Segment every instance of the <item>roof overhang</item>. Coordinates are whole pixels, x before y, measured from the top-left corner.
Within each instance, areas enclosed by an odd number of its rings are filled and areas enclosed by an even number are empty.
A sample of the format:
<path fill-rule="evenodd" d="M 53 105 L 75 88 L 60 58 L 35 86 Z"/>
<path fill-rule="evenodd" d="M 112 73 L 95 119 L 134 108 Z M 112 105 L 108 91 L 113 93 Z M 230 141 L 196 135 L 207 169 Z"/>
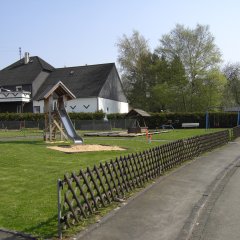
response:
<path fill-rule="evenodd" d="M 68 100 L 74 99 L 77 97 L 60 81 L 53 86 L 46 92 L 42 98 L 42 99 L 46 99 L 50 97 L 52 94 L 56 94 L 58 97 L 62 96 L 66 96 Z"/>
<path fill-rule="evenodd" d="M 125 115 L 127 116 L 125 117 L 150 117 L 151 115 L 145 111 L 141 109 L 133 109 Z"/>

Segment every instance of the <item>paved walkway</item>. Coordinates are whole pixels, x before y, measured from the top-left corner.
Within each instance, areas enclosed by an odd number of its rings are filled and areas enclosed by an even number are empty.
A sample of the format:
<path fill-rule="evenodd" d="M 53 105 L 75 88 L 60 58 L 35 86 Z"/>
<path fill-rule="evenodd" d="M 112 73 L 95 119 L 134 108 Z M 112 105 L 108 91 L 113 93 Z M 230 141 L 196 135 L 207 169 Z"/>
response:
<path fill-rule="evenodd" d="M 0 240 L 31 240 L 35 239 L 27 236 L 26 234 L 26 237 L 23 233 L 23 235 L 17 234 L 19 233 L 10 232 L 2 230 L 0 230 Z"/>
<path fill-rule="evenodd" d="M 240 229 L 239 225 L 240 219 L 240 177 L 240 168 L 239 170 L 240 165 L 237 165 L 237 169 L 233 174 L 228 183 L 226 184 L 222 193 L 218 198 L 211 210 L 212 210 L 209 215 L 206 222 L 205 221 L 205 226 L 204 231 L 202 235 L 202 240 L 227 240 L 225 239 L 234 240 L 240 240 Z M 208 213 L 203 214 L 208 216 Z"/>
<path fill-rule="evenodd" d="M 79 234 L 75 239 L 108 240 L 157 240 L 165 240 L 202 239 L 203 236 L 205 240 L 220 239 L 239 239 L 240 231 L 235 223 L 239 223 L 240 219 L 240 193 L 238 183 L 240 180 L 240 169 L 235 166 L 240 166 L 240 142 L 234 142 L 197 158 L 192 162 L 182 167 L 166 176 L 160 178 L 156 183 L 120 208 L 101 220 L 98 224 L 92 226 L 86 231 Z M 232 232 L 233 229 L 237 231 L 236 234 Z M 239 238 L 234 238 L 235 234 Z"/>

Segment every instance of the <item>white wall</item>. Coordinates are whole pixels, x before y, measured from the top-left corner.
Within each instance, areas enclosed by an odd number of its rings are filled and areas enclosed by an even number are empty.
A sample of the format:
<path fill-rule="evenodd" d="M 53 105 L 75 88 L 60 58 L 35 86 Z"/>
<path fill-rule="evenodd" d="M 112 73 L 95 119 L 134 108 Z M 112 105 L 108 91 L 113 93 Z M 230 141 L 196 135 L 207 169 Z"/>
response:
<path fill-rule="evenodd" d="M 97 106 L 98 106 L 97 102 L 97 98 L 83 98 L 79 99 L 75 99 L 67 101 L 65 106 L 68 113 L 69 112 L 96 112 L 98 110 Z"/>
<path fill-rule="evenodd" d="M 109 114 L 112 113 L 128 113 L 128 103 L 124 102 L 120 102 L 112 100 L 102 98 L 98 98 L 98 109 L 100 110 L 104 110 L 102 111 Z"/>
<path fill-rule="evenodd" d="M 109 114 L 112 113 L 128 113 L 129 109 L 128 107 L 128 103 L 122 102 L 101 98 L 83 98 L 79 99 L 74 99 L 66 102 L 65 106 L 68 113 L 69 112 L 95 112 L 99 110 L 104 110 L 102 111 Z M 44 111 L 44 101 L 42 100 L 40 101 L 33 101 L 33 106 L 40 106 L 40 112 L 43 113 Z"/>
<path fill-rule="evenodd" d="M 43 100 L 39 101 L 35 101 L 34 99 L 33 104 L 33 109 L 35 105 L 36 106 L 40 106 L 40 113 L 43 113 L 44 111 L 44 101 Z"/>

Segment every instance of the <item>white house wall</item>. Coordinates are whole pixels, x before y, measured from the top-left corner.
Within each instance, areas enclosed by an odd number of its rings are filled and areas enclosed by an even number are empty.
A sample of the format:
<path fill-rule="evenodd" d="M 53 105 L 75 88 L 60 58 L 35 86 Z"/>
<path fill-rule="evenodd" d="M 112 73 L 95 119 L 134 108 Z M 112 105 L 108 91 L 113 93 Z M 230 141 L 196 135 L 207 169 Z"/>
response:
<path fill-rule="evenodd" d="M 103 111 L 104 112 L 108 114 L 115 113 L 128 113 L 128 103 L 124 102 L 122 102 L 106 99 L 102 98 L 98 98 L 98 109 Z"/>
<path fill-rule="evenodd" d="M 67 101 L 65 105 L 67 112 L 96 112 L 98 109 L 97 98 L 83 98 L 79 99 L 75 99 Z"/>
<path fill-rule="evenodd" d="M 35 101 L 34 99 L 33 104 L 33 108 L 37 106 L 38 107 L 39 105 L 40 109 L 40 113 L 44 113 L 44 101 L 43 100 L 39 101 Z"/>
<path fill-rule="evenodd" d="M 98 110 L 97 106 L 97 98 L 84 98 L 80 99 L 75 99 L 68 101 L 65 103 L 65 107 L 67 112 L 95 112 Z M 40 101 L 33 101 L 33 107 L 38 106 L 40 107 L 40 113 L 44 113 L 44 101 L 42 100 Z"/>
<path fill-rule="evenodd" d="M 129 109 L 128 103 L 111 100 L 102 98 L 82 98 L 80 99 L 74 99 L 66 102 L 65 106 L 68 113 L 69 112 L 95 112 L 99 110 L 101 110 L 106 113 L 110 114 L 111 113 L 128 113 Z M 40 101 L 33 101 L 33 106 L 40 106 L 40 112 L 43 113 L 44 111 L 44 101 L 42 100 Z"/>

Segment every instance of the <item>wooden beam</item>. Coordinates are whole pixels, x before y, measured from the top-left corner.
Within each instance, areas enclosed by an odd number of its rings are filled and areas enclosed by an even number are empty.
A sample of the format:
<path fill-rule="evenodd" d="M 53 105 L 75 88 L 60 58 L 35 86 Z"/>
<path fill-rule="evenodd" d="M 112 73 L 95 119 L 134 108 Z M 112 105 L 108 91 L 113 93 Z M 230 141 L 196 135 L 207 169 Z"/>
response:
<path fill-rule="evenodd" d="M 53 121 L 55 125 L 59 130 L 66 140 L 68 140 L 68 136 L 66 135 L 61 127 L 55 119 L 54 121 Z"/>

